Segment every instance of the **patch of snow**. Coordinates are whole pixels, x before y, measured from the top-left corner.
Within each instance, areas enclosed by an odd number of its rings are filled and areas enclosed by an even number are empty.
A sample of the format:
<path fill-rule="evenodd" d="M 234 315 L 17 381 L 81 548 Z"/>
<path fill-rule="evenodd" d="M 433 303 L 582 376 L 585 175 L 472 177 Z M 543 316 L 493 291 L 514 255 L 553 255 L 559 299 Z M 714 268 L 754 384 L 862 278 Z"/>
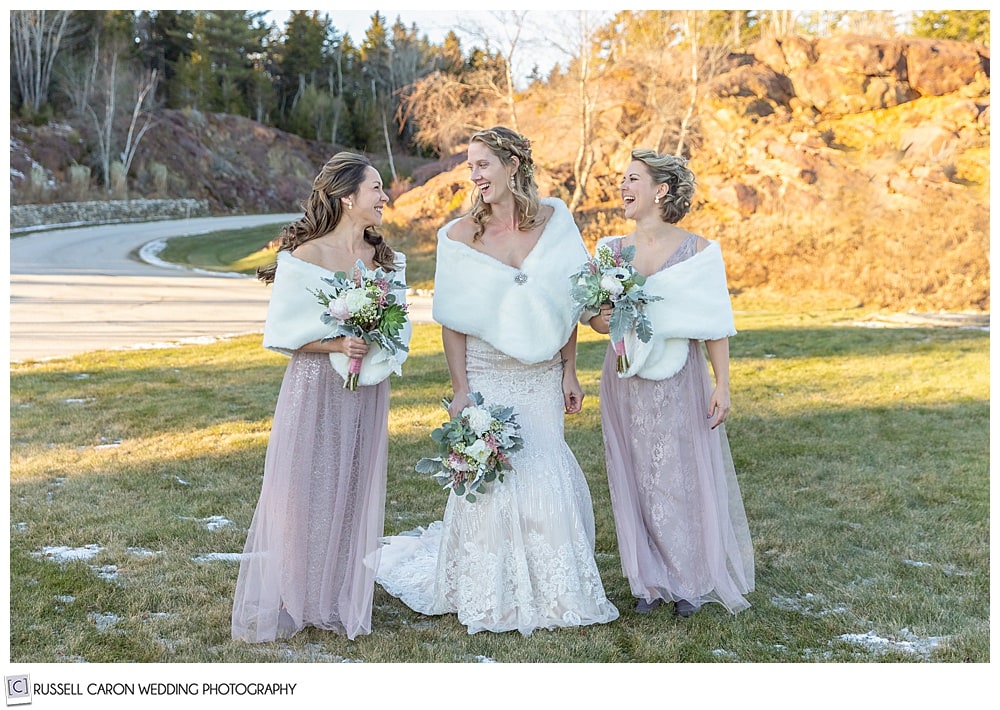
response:
<path fill-rule="evenodd" d="M 125 550 L 130 554 L 137 557 L 144 558 L 152 557 L 162 555 L 164 551 L 153 551 L 139 547 L 130 547 Z"/>
<path fill-rule="evenodd" d="M 14 529 L 18 532 L 24 532 L 27 530 L 28 524 L 24 522 L 20 522 L 13 525 Z"/>
<path fill-rule="evenodd" d="M 68 398 L 64 400 L 64 403 L 69 404 L 78 404 L 91 402 L 96 400 L 92 396 L 87 398 Z"/>
<path fill-rule="evenodd" d="M 93 612 L 87 615 L 95 624 L 99 632 L 105 632 L 113 628 L 116 623 L 120 621 L 120 617 L 112 613 L 95 613 Z"/>
<path fill-rule="evenodd" d="M 963 570 L 959 569 L 951 565 L 942 566 L 942 572 L 947 576 L 969 576 L 973 573 Z"/>
<path fill-rule="evenodd" d="M 486 656 L 480 655 L 474 657 L 475 661 L 479 663 L 496 663 L 496 660 Z"/>
<path fill-rule="evenodd" d="M 928 567 L 933 566 L 932 563 L 923 562 L 907 559 L 902 561 L 904 564 L 915 567 Z"/>
<path fill-rule="evenodd" d="M 191 559 L 198 563 L 205 562 L 223 561 L 226 562 L 238 562 L 242 559 L 243 555 L 242 553 L 222 553 L 215 552 L 211 553 L 204 553 Z"/>
<path fill-rule="evenodd" d="M 864 634 L 844 634 L 838 637 L 839 640 L 849 643 L 862 646 L 868 652 L 877 655 L 883 655 L 891 651 L 898 651 L 918 656 L 927 661 L 933 651 L 947 641 L 948 637 L 930 637 L 922 638 L 915 635 L 907 628 L 903 628 L 895 635 L 887 638 L 878 636 L 874 630 Z"/>
<path fill-rule="evenodd" d="M 147 263 L 158 267 L 224 278 L 237 278 L 244 279 L 257 277 L 241 273 L 216 271 L 189 267 L 165 261 L 158 256 L 167 246 L 167 239 L 159 239 L 150 242 L 141 247 L 139 251 L 139 258 Z"/>
<path fill-rule="evenodd" d="M 290 647 L 284 644 L 278 649 L 283 658 L 290 662 L 314 662 L 316 661 L 330 663 L 350 663 L 361 662 L 342 657 L 342 656 L 329 653 L 323 646 L 319 644 L 311 643 L 300 649 Z M 270 649 L 261 648 L 260 651 L 266 652 Z"/>
<path fill-rule="evenodd" d="M 190 483 L 181 479 L 177 476 L 176 475 L 172 477 L 174 478 L 174 479 L 178 484 L 187 486 L 191 485 Z"/>
<path fill-rule="evenodd" d="M 117 579 L 119 575 L 118 572 L 118 567 L 115 565 L 106 565 L 99 567 L 95 566 L 91 566 L 91 569 L 97 574 L 99 578 L 111 581 Z"/>
<path fill-rule="evenodd" d="M 782 610 L 797 612 L 805 616 L 816 617 L 821 617 L 831 614 L 845 614 L 849 611 L 846 605 L 841 604 L 831 608 L 823 608 L 826 603 L 822 596 L 809 593 L 795 597 L 774 596 L 770 600 L 772 605 Z"/>
<path fill-rule="evenodd" d="M 203 524 L 208 530 L 213 531 L 223 527 L 231 526 L 234 523 L 222 516 L 217 515 L 206 518 L 193 518 L 180 516 L 180 519 L 185 520 L 193 520 Z"/>
<path fill-rule="evenodd" d="M 39 552 L 32 553 L 33 556 L 52 560 L 60 563 L 77 560 L 89 560 L 95 556 L 103 550 L 102 546 L 95 544 L 90 544 L 82 547 L 72 548 L 65 546 L 51 546 L 45 547 Z"/>
<path fill-rule="evenodd" d="M 75 597 L 68 595 L 59 595 L 55 597 L 56 601 L 60 603 L 69 604 L 75 602 Z"/>

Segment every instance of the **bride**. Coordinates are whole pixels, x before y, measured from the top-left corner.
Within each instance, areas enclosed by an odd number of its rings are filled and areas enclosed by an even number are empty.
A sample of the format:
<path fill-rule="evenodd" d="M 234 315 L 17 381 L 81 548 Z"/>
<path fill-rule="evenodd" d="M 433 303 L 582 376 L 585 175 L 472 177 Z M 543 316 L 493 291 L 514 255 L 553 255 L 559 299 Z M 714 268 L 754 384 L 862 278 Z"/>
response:
<path fill-rule="evenodd" d="M 535 630 L 605 623 L 618 618 L 618 611 L 606 597 L 594 557 L 595 534 L 592 501 L 583 472 L 564 439 L 564 415 L 580 412 L 584 395 L 576 374 L 576 325 L 579 311 L 571 299 L 569 277 L 589 256 L 568 208 L 559 199 L 538 199 L 529 141 L 510 129 L 498 127 L 473 134 L 467 156 L 477 194 L 472 211 L 439 230 L 433 315 L 443 327 L 443 344 L 454 393 L 450 411 L 453 416 L 472 403 L 467 395 L 478 390 L 487 404 L 514 406 L 525 446 L 511 456 L 513 470 L 472 503 L 451 492 L 442 521 L 385 540 L 375 581 L 416 611 L 430 615 L 454 613 L 469 633 L 518 631 L 527 636 Z"/>

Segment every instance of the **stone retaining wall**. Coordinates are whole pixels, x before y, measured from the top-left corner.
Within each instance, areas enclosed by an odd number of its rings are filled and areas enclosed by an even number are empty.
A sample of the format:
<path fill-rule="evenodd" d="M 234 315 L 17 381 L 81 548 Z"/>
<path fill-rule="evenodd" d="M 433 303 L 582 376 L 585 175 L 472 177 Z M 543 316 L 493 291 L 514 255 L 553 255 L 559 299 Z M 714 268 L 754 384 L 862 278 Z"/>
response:
<path fill-rule="evenodd" d="M 77 226 L 129 222 L 139 222 L 211 216 L 208 200 L 184 199 L 167 200 L 128 200 L 26 205 L 11 205 L 10 210 L 10 233 L 40 230 L 44 228 Z"/>

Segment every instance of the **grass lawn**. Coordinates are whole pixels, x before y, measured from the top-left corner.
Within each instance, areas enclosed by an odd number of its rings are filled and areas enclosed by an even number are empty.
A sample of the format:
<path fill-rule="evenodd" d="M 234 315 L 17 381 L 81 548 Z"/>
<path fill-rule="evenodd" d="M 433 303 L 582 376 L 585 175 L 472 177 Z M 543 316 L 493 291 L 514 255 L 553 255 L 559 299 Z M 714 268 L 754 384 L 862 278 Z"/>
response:
<path fill-rule="evenodd" d="M 377 588 L 372 634 L 353 641 L 312 629 L 286 641 L 252 646 L 229 638 L 229 619 L 237 562 L 259 491 L 270 420 L 286 359 L 261 348 L 259 336 L 163 350 L 97 352 L 69 359 L 11 365 L 10 652 L 11 662 L 166 663 L 325 662 L 460 663 L 490 660 L 506 663 L 864 663 L 989 662 L 989 333 L 948 329 L 873 329 L 841 324 L 843 313 L 739 313 L 732 348 L 733 417 L 727 427 L 753 536 L 758 576 L 751 609 L 732 617 L 715 604 L 686 621 L 664 613 L 636 616 L 620 569 L 604 469 L 599 423 L 598 378 L 605 341 L 581 330 L 579 369 L 587 395 L 583 413 L 567 419 L 567 438 L 589 479 L 597 523 L 597 558 L 607 591 L 622 617 L 604 626 L 549 632 L 468 635 L 453 616 L 426 619 Z M 433 454 L 429 434 L 444 415 L 438 404 L 449 385 L 437 327 L 416 326 L 411 358 L 392 386 L 386 531 L 394 533 L 441 518 L 445 498 L 434 482 L 412 470 L 418 457 Z"/>

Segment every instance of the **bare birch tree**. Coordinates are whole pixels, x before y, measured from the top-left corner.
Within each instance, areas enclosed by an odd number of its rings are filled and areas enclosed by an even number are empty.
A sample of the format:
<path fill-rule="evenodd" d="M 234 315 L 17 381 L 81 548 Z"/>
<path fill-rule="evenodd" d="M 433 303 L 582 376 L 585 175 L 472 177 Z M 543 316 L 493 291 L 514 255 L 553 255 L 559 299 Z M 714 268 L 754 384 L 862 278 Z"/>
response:
<path fill-rule="evenodd" d="M 36 113 L 47 101 L 55 59 L 66 31 L 70 11 L 15 10 L 10 12 L 10 29 L 11 67 L 24 105 Z"/>
<path fill-rule="evenodd" d="M 491 73 L 487 72 L 480 73 L 477 78 L 482 80 L 483 87 L 493 93 L 504 102 L 510 118 L 510 127 L 514 130 L 520 132 L 517 114 L 517 89 L 514 74 L 514 69 L 525 25 L 525 20 L 529 11 L 508 10 L 491 13 L 498 31 L 492 31 L 479 22 L 465 20 L 459 22 L 458 27 L 461 31 L 482 41 L 488 52 L 493 45 L 497 46 L 503 61 L 503 71 L 502 84 L 497 84 Z"/>
<path fill-rule="evenodd" d="M 135 156 L 139 143 L 153 122 L 153 115 L 151 109 L 152 98 L 155 94 L 155 89 L 158 82 L 158 72 L 155 68 L 147 71 L 145 75 L 140 77 L 134 87 L 134 103 L 123 148 L 119 154 L 123 169 L 123 173 L 127 176 Z"/>
<path fill-rule="evenodd" d="M 113 163 L 116 159 L 121 168 L 122 183 L 117 190 L 125 193 L 127 189 L 126 179 L 141 141 L 153 122 L 153 98 L 159 78 L 156 68 L 149 70 L 142 76 L 136 76 L 133 71 L 120 69 L 122 49 L 114 45 L 109 49 L 102 51 L 95 46 L 94 66 L 85 73 L 95 80 L 75 89 L 79 95 L 73 100 L 82 114 L 89 117 L 93 126 L 97 157 L 106 191 L 110 194 L 117 189 L 113 179 Z M 122 103 L 122 97 L 131 94 L 131 98 Z"/>
<path fill-rule="evenodd" d="M 551 43 L 570 58 L 568 80 L 572 83 L 575 103 L 576 139 L 576 150 L 572 166 L 574 187 L 568 206 L 572 212 L 581 205 L 587 194 L 587 186 L 595 161 L 595 112 L 600 96 L 602 74 L 606 64 L 605 57 L 600 57 L 597 41 L 605 17 L 603 13 L 592 13 L 584 10 L 572 13 L 572 21 L 562 23 L 562 31 L 553 31 Z M 569 13 L 560 17 L 567 20 Z"/>
<path fill-rule="evenodd" d="M 702 18 L 705 11 L 683 11 L 683 34 L 686 40 L 690 65 L 689 72 L 688 102 L 680 123 L 679 134 L 674 153 L 682 156 L 689 142 L 688 137 L 692 131 L 702 86 L 718 74 L 723 61 L 730 51 L 729 42 L 719 40 L 714 44 L 704 44 L 702 40 Z"/>

